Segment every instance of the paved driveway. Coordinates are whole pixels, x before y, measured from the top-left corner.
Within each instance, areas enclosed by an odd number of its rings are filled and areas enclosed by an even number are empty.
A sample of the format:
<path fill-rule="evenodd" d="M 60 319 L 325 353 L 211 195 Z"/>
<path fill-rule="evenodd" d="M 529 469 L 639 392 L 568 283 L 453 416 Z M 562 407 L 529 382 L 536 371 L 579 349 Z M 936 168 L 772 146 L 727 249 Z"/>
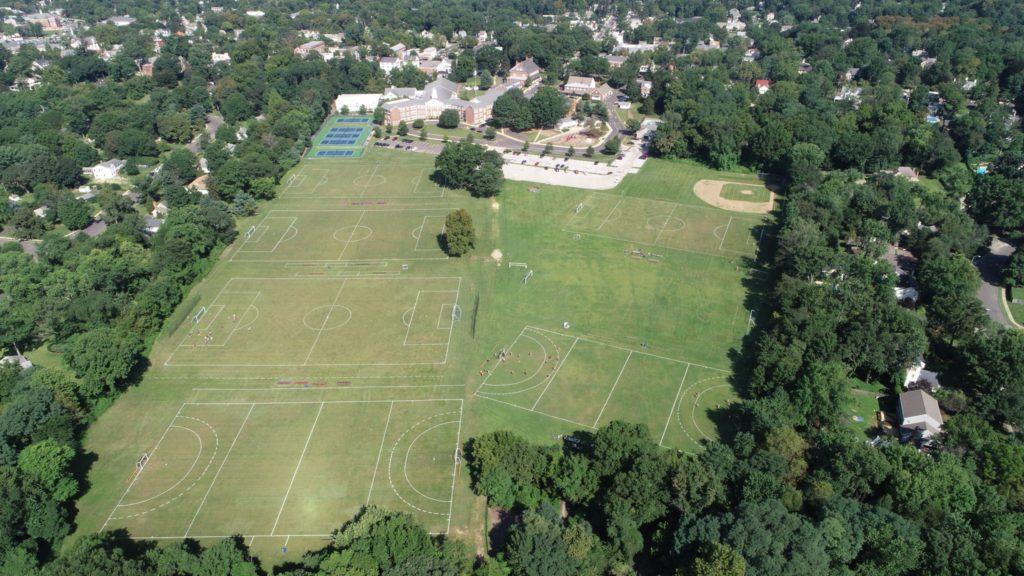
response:
<path fill-rule="evenodd" d="M 973 262 L 978 269 L 981 276 L 982 282 L 977 295 L 986 309 L 989 316 L 993 321 L 1007 328 L 1016 328 L 1014 322 L 1008 317 L 1004 302 L 1005 290 L 1001 285 L 1002 272 L 1006 265 L 1010 256 L 1015 250 L 1013 246 L 993 236 L 990 246 L 990 251 L 984 255 L 974 257 Z"/>

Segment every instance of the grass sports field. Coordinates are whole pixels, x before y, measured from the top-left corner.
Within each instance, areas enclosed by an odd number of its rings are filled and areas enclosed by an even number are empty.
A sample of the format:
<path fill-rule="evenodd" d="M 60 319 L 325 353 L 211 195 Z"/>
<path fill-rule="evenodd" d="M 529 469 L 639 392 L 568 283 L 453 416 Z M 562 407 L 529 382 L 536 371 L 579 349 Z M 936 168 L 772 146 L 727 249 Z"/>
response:
<path fill-rule="evenodd" d="M 429 179 L 432 156 L 368 148 L 360 158 L 307 158 L 284 179 L 277 198 L 240 226 L 242 233 L 172 319 L 153 347 L 145 380 L 123 396 L 90 428 L 85 447 L 97 457 L 89 477 L 90 489 L 80 501 L 79 532 L 124 528 L 135 538 L 212 540 L 240 533 L 269 567 L 321 546 L 329 533 L 369 502 L 410 513 L 431 530 L 484 546 L 484 503 L 471 495 L 458 448 L 467 438 L 491 430 L 510 429 L 539 442 L 622 419 L 644 424 L 665 449 L 699 452 L 703 440 L 725 434 L 736 397 L 737 353 L 757 317 L 761 278 L 752 261 L 767 232 L 761 216 L 711 208 L 693 195 L 692 184 L 706 178 L 756 186 L 751 174 L 722 174 L 690 163 L 653 161 L 615 190 L 600 192 L 509 182 L 496 203 L 437 188 Z M 448 259 L 437 243 L 448 210 L 465 207 L 472 213 L 478 232 L 477 248 L 470 257 Z"/>

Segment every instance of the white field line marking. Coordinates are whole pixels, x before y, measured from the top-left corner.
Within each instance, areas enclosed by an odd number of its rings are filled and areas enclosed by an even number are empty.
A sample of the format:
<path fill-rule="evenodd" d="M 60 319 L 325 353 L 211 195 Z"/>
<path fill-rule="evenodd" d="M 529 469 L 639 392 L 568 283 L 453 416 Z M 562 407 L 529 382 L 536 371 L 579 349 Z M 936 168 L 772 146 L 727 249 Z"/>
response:
<path fill-rule="evenodd" d="M 447 360 L 451 345 L 451 340 L 454 330 L 455 323 L 453 321 L 449 329 L 447 342 L 446 342 L 444 358 L 441 364 L 447 364 Z M 461 292 L 462 277 L 458 277 L 458 284 L 456 288 L 456 295 L 454 305 L 459 307 L 459 299 Z"/>
<path fill-rule="evenodd" d="M 366 194 L 372 182 L 372 179 L 376 174 L 380 167 L 381 163 L 376 163 L 367 178 L 367 182 L 362 186 L 363 190 L 359 197 L 364 197 Z"/>
<path fill-rule="evenodd" d="M 601 417 L 611 399 L 631 356 L 634 352 L 630 351 L 627 356 L 612 386 L 601 409 L 594 422 L 593 428 L 596 428 Z"/>
<path fill-rule="evenodd" d="M 423 292 L 423 290 L 418 290 L 417 293 L 412 310 L 412 314 L 410 316 L 409 322 L 405 336 L 403 340 L 403 346 L 408 346 L 408 337 L 415 318 L 416 311 L 418 306 L 418 303 L 420 296 Z"/>
<path fill-rule="evenodd" d="M 723 250 L 724 241 L 727 237 L 729 229 L 731 225 L 733 218 L 730 216 L 725 229 L 718 248 L 720 251 Z"/>
<path fill-rule="evenodd" d="M 186 342 L 191 338 L 192 334 L 188 333 L 179 341 L 179 343 L 168 356 L 164 363 L 165 366 L 170 366 L 170 362 L 173 357 Z M 219 300 L 221 296 L 234 279 L 235 278 L 230 278 L 222 287 L 209 305 L 211 306 Z"/>
<path fill-rule="evenodd" d="M 406 449 L 402 466 L 403 476 L 406 484 L 417 494 L 425 499 L 440 503 L 450 503 L 450 500 L 436 498 L 428 495 L 419 490 L 413 483 L 408 475 L 409 467 L 409 459 L 418 441 L 426 434 L 440 427 L 456 423 L 456 421 L 452 420 L 436 424 L 423 430 L 412 439 Z"/>
<path fill-rule="evenodd" d="M 221 540 L 227 538 L 232 538 L 239 535 L 213 535 L 171 536 L 128 536 L 127 539 L 134 540 L 181 540 L 186 538 L 198 540 L 210 540 L 214 539 Z M 249 540 L 250 544 L 255 538 L 289 538 L 293 537 L 300 538 L 329 538 L 333 536 L 332 534 L 319 534 L 310 533 L 306 534 L 266 534 L 242 535 L 243 539 Z"/>
<path fill-rule="evenodd" d="M 460 400 L 459 423 L 457 433 L 453 467 L 452 476 L 452 483 L 449 504 L 448 520 L 445 532 L 446 536 L 450 531 L 453 510 L 455 485 L 459 469 L 459 465 L 461 458 L 458 456 L 461 452 L 461 431 L 464 412 L 464 401 Z"/>
<path fill-rule="evenodd" d="M 324 406 L 324 402 L 320 402 L 319 408 L 306 440 L 292 476 L 278 513 L 271 531 L 271 535 L 275 534 L 277 526 L 284 510 L 292 488 L 300 468 L 309 444 L 314 433 L 320 416 Z"/>
<path fill-rule="evenodd" d="M 620 199 L 615 205 L 602 222 L 595 230 L 600 230 L 608 222 L 612 215 L 615 211 L 620 206 L 624 199 Z"/>
<path fill-rule="evenodd" d="M 522 410 L 539 415 L 551 418 L 570 424 L 593 430 L 594 429 L 591 425 L 571 420 L 558 416 L 537 410 L 533 410 L 504 400 L 487 396 L 486 393 L 474 393 L 475 396 Z"/>
<path fill-rule="evenodd" d="M 321 391 L 336 389 L 342 389 L 346 390 L 357 389 L 423 389 L 435 387 L 463 387 L 463 384 L 423 384 L 419 385 L 379 385 L 357 386 L 309 387 L 311 388 L 278 386 L 258 388 L 250 387 L 196 387 L 191 390 L 199 392 L 214 391 L 230 391 L 232 392 L 241 391 L 266 392 L 271 391 L 277 392 L 282 391 L 286 392 L 291 391 Z M 306 377 L 307 380 L 316 379 L 316 377 Z"/>
<path fill-rule="evenodd" d="M 383 451 L 392 413 L 393 412 L 394 402 L 391 402 L 384 430 L 382 436 L 378 454 L 374 470 L 368 492 L 366 501 L 366 505 L 369 505 L 376 477 Z"/>
<path fill-rule="evenodd" d="M 174 425 L 172 428 L 184 430 L 192 434 L 198 444 L 198 448 L 196 456 L 186 472 L 172 485 L 159 493 L 144 499 L 122 504 L 122 507 L 132 507 L 152 501 L 161 497 L 165 494 L 172 491 L 184 482 L 191 474 L 202 457 L 204 450 L 204 445 L 202 439 L 196 431 L 188 427 Z M 143 513 L 148 513 L 150 510 Z M 128 517 L 136 516 L 134 515 Z"/>
<path fill-rule="evenodd" d="M 672 406 L 669 411 L 663 431 L 659 441 L 659 446 L 664 446 L 663 443 L 673 416 L 676 410 L 676 407 L 679 402 L 683 387 L 687 377 L 690 366 L 691 365 L 687 364 L 684 374 L 677 389 L 677 393 L 674 399 Z"/>
<path fill-rule="evenodd" d="M 122 504 L 125 498 L 143 472 L 171 428 L 174 422 L 179 416 L 185 405 L 184 402 L 168 424 L 160 438 L 149 453 L 149 457 L 137 472 L 101 527 L 100 531 L 104 530 L 116 511 Z"/>
<path fill-rule="evenodd" d="M 361 211 L 359 217 L 356 222 L 353 226 L 348 239 L 346 240 L 341 252 L 335 260 L 342 260 L 345 253 L 352 242 L 352 238 L 353 238 L 361 223 L 366 214 L 366 211 Z"/>
<path fill-rule="evenodd" d="M 511 344 L 507 349 L 507 350 L 511 351 L 516 345 L 519 339 L 524 333 L 527 329 L 527 327 L 523 327 L 513 340 Z M 478 392 L 483 386 L 487 385 L 487 382 L 496 370 L 489 370 L 488 372 L 481 382 L 481 383 L 477 390 Z"/>
<path fill-rule="evenodd" d="M 718 252 L 714 251 L 704 251 L 668 245 L 664 244 L 658 245 L 622 236 L 614 236 L 606 234 L 601 234 L 583 230 L 575 230 L 567 227 L 564 231 L 569 232 L 576 233 L 586 236 L 601 238 L 645 246 L 658 247 L 685 253 L 694 254 L 723 259 L 729 259 L 729 257 L 720 253 L 724 253 L 739 256 L 749 256 L 749 253 L 730 249 L 721 248 Z"/>
<path fill-rule="evenodd" d="M 235 445 L 243 430 L 246 423 L 254 409 L 256 405 L 251 405 L 250 408 L 242 422 L 211 482 L 196 510 L 185 532 L 185 537 L 187 537 L 206 502 L 209 495 L 213 488 Z"/>
<path fill-rule="evenodd" d="M 257 401 L 245 402 L 223 401 L 185 402 L 184 405 L 195 405 L 199 406 L 212 405 L 221 405 L 225 406 L 236 405 L 240 406 L 261 405 L 282 405 L 305 404 L 317 405 L 322 404 L 364 404 L 387 403 L 424 403 L 455 402 L 460 400 L 460 398 L 426 398 L 424 399 L 392 399 L 372 400 L 368 399 L 348 400 L 309 400 Z"/>
<path fill-rule="evenodd" d="M 317 332 L 315 339 L 309 350 L 305 359 L 302 365 L 307 365 L 310 358 L 330 318 L 331 313 L 336 305 L 348 281 L 346 278 L 342 283 L 333 300 L 331 306 L 327 312 L 320 328 Z"/>
<path fill-rule="evenodd" d="M 661 236 L 666 229 L 678 205 L 673 207 L 662 226 L 657 235 L 654 241 L 654 244 L 657 245 L 659 241 Z"/>
<path fill-rule="evenodd" d="M 548 381 L 541 393 L 536 400 L 530 410 L 534 411 L 556 377 L 558 373 L 571 354 L 575 346 L 580 339 L 576 338 L 565 355 L 548 380 Z"/>
<path fill-rule="evenodd" d="M 583 341 L 606 346 L 626 351 L 631 351 L 635 353 L 664 360 L 684 364 L 688 364 L 702 368 L 731 374 L 731 371 L 721 368 L 699 364 L 682 359 L 671 358 L 655 354 L 633 350 L 629 348 L 583 336 L 579 336 L 578 339 Z M 574 336 L 553 330 L 531 326 L 526 327 L 541 332 L 546 332 L 555 334 L 566 337 L 574 337 Z"/>
<path fill-rule="evenodd" d="M 262 225 L 269 219 L 290 220 L 289 224 L 285 228 L 281 235 L 273 247 L 269 250 L 249 249 L 245 249 L 246 244 L 250 243 L 248 239 L 235 251 L 235 255 L 242 252 L 251 253 L 270 253 L 275 252 L 278 247 L 284 240 L 285 236 L 287 236 L 291 229 L 299 230 L 294 226 L 297 220 L 297 217 L 278 216 L 268 216 L 259 224 Z"/>

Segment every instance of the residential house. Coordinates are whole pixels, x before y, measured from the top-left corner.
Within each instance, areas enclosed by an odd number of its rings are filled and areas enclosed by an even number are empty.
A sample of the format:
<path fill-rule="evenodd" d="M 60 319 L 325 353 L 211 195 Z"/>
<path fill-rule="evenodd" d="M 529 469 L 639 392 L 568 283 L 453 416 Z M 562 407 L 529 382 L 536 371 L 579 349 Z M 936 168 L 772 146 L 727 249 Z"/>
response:
<path fill-rule="evenodd" d="M 204 196 L 209 196 L 209 184 L 210 178 L 209 174 L 202 174 L 189 183 L 187 187 L 189 189 Z"/>
<path fill-rule="evenodd" d="M 606 55 L 605 58 L 608 62 L 610 67 L 613 69 L 618 68 L 625 64 L 627 58 L 623 56 L 615 55 Z"/>
<path fill-rule="evenodd" d="M 918 174 L 914 168 L 906 166 L 900 166 L 895 170 L 894 174 L 895 176 L 904 178 L 912 182 L 916 182 L 920 180 Z"/>
<path fill-rule="evenodd" d="M 533 58 L 528 58 L 517 63 L 509 70 L 508 77 L 510 81 L 527 83 L 538 79 L 541 77 L 543 70 L 540 66 L 536 64 Z"/>
<path fill-rule="evenodd" d="M 323 53 L 326 48 L 325 42 L 318 40 L 314 40 L 302 44 L 294 48 L 293 53 L 301 57 L 305 57 L 312 53 Z"/>
<path fill-rule="evenodd" d="M 596 80 L 592 77 L 574 76 L 570 76 L 563 87 L 563 91 L 568 94 L 577 95 L 591 94 L 596 90 L 597 86 Z"/>
<path fill-rule="evenodd" d="M 0 364 L 9 365 L 17 365 L 26 370 L 33 367 L 33 363 L 24 356 L 20 354 L 15 355 L 11 355 L 0 358 Z"/>
<path fill-rule="evenodd" d="M 650 94 L 653 86 L 652 82 L 641 78 L 637 78 L 636 82 L 639 88 L 641 97 L 646 99 Z"/>
<path fill-rule="evenodd" d="M 767 93 L 770 89 L 773 81 L 766 79 L 759 79 L 755 81 L 755 88 L 759 95 L 763 95 Z"/>
<path fill-rule="evenodd" d="M 211 55 L 211 63 L 215 64 L 223 62 L 229 63 L 231 60 L 230 54 L 226 52 L 220 53 L 213 52 Z"/>
<path fill-rule="evenodd" d="M 943 418 L 937 401 L 929 394 L 923 390 L 910 390 L 899 395 L 899 411 L 901 432 L 908 439 L 914 439 L 927 440 L 940 433 L 943 425 Z"/>
<path fill-rule="evenodd" d="M 52 13 L 32 13 L 23 16 L 23 20 L 28 24 L 39 24 L 44 31 L 58 31 L 61 27 L 61 23 L 59 15 Z"/>
<path fill-rule="evenodd" d="M 402 58 L 405 54 L 408 48 L 403 43 L 399 43 L 391 46 L 390 47 L 391 52 L 397 57 Z"/>
<path fill-rule="evenodd" d="M 386 56 L 381 58 L 378 64 L 382 71 L 388 74 L 393 70 L 400 67 L 401 63 L 398 58 L 390 56 Z"/>
<path fill-rule="evenodd" d="M 452 65 L 450 61 L 446 59 L 442 60 L 421 60 L 418 66 L 419 70 L 429 75 L 445 76 L 450 73 L 452 69 Z"/>
<path fill-rule="evenodd" d="M 100 181 L 111 180 L 117 178 L 127 162 L 121 159 L 112 159 L 89 167 L 83 168 L 83 173 L 90 176 L 95 180 Z"/>
<path fill-rule="evenodd" d="M 135 23 L 136 19 L 131 16 L 127 15 L 122 15 L 118 16 L 114 16 L 102 21 L 102 23 L 109 24 L 113 25 L 117 27 L 125 27 Z"/>

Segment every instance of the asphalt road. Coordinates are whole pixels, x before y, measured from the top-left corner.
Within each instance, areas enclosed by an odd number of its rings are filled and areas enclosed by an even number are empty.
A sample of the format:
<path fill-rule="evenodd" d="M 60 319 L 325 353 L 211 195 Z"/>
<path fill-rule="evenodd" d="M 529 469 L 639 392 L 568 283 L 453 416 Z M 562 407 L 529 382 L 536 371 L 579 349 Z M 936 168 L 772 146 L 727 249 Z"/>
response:
<path fill-rule="evenodd" d="M 1002 272 L 1014 250 L 1013 246 L 993 237 L 990 246 L 990 251 L 984 255 L 975 257 L 973 261 L 981 276 L 982 282 L 977 294 L 991 319 L 995 322 L 1007 328 L 1015 328 L 1014 324 L 1007 316 L 1003 302 L 1004 288 L 1000 285 Z"/>

